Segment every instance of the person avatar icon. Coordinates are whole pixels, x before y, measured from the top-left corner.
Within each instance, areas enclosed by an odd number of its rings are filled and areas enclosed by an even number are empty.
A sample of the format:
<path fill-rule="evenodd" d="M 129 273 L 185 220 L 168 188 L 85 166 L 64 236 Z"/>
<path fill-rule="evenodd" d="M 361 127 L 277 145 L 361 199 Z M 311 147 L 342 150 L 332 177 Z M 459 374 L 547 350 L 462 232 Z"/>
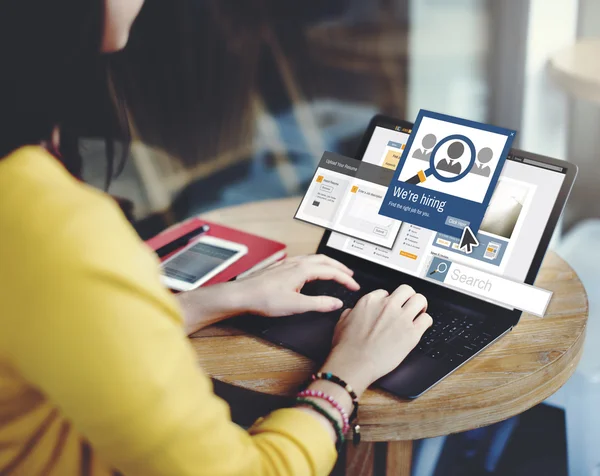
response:
<path fill-rule="evenodd" d="M 419 160 L 428 161 L 431 153 L 437 142 L 437 137 L 433 134 L 428 134 L 423 137 L 422 142 L 422 149 L 418 149 L 413 153 L 412 157 Z"/>
<path fill-rule="evenodd" d="M 477 158 L 477 163 L 472 167 L 471 173 L 485 177 L 489 177 L 491 172 L 491 168 L 485 164 L 491 161 L 493 157 L 493 153 L 492 148 L 486 147 L 481 149 L 478 153 Z"/>
<path fill-rule="evenodd" d="M 463 142 L 455 141 L 448 147 L 447 152 L 448 159 L 442 159 L 436 166 L 436 170 L 455 174 L 457 175 L 461 173 L 462 169 L 460 162 L 455 162 L 463 155 L 465 148 Z"/>

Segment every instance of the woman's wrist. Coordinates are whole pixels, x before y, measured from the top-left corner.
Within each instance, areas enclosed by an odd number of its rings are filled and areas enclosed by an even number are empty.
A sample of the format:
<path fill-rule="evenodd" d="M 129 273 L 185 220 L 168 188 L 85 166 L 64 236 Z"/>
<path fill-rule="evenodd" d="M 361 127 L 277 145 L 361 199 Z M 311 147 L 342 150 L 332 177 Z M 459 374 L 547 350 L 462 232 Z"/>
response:
<path fill-rule="evenodd" d="M 359 399 L 366 390 L 374 381 L 371 376 L 370 366 L 367 360 L 355 363 L 355 361 L 345 357 L 334 351 L 329 357 L 323 366 L 320 372 L 328 372 L 340 378 L 351 386 Z"/>
<path fill-rule="evenodd" d="M 243 313 L 248 313 L 258 315 L 264 315 L 268 314 L 269 300 L 273 300 L 276 296 L 273 294 L 268 294 L 263 291 L 261 284 L 251 277 L 244 278 L 234 281 L 231 284 L 235 286 L 235 290 L 238 304 L 244 307 Z"/>
<path fill-rule="evenodd" d="M 201 329 L 222 321 L 233 316 L 245 313 L 250 311 L 247 305 L 247 298 L 240 288 L 239 284 L 233 281 L 178 294 L 177 298 L 184 314 L 186 333 L 191 334 Z"/>
<path fill-rule="evenodd" d="M 348 415 L 352 413 L 354 406 L 352 399 L 348 393 L 340 386 L 332 382 L 325 380 L 317 380 L 312 382 L 306 389 L 318 392 L 319 391 L 335 400 Z M 330 408 L 336 410 L 334 405 L 324 401 Z"/>

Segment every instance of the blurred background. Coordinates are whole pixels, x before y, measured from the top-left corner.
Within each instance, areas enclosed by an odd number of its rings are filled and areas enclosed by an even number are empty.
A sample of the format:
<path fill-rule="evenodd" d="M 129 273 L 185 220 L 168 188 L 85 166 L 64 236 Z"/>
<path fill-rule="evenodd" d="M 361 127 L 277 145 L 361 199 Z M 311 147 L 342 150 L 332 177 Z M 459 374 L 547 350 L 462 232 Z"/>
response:
<path fill-rule="evenodd" d="M 600 181 L 600 42 L 600 4 L 594 0 L 306 0 L 300 2 L 281 0 L 147 0 L 126 51 L 113 59 L 114 76 L 126 93 L 134 136 L 131 153 L 122 174 L 115 179 L 109 192 L 134 202 L 135 225 L 142 238 L 148 238 L 173 223 L 211 209 L 252 201 L 303 194 L 324 149 L 352 156 L 369 119 L 378 112 L 413 121 L 421 108 L 517 129 L 517 148 L 575 162 L 581 170 L 554 246 L 578 271 L 591 297 L 589 338 L 600 337 L 593 320 L 599 309 L 591 290 L 600 290 L 598 254 L 593 244 L 599 241 Z M 423 443 L 415 455 L 414 474 L 566 475 L 593 474 L 586 469 L 600 463 L 577 447 L 598 439 L 599 409 L 579 403 L 573 411 L 573 393 L 600 397 L 594 383 L 600 375 L 589 341 L 582 365 L 564 393 L 513 420 L 485 429 Z M 91 134 L 82 144 L 86 180 L 102 189 L 106 173 L 103 141 L 93 133 L 94 114 L 90 114 Z"/>

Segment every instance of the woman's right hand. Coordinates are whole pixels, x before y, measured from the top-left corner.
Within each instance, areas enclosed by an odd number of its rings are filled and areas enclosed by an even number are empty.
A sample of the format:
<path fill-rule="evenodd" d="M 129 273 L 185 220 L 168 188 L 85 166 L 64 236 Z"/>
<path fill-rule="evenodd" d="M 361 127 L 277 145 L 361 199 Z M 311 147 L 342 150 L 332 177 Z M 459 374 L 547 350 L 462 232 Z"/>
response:
<path fill-rule="evenodd" d="M 425 312 L 427 308 L 427 299 L 422 295 L 416 293 L 409 285 L 402 285 L 391 294 L 383 290 L 378 290 L 366 295 L 358 301 L 354 309 L 344 311 L 335 330 L 332 350 L 322 370 L 338 376 L 350 384 L 359 396 L 374 382 L 396 368 L 415 347 L 425 332 L 433 323 L 431 316 Z"/>

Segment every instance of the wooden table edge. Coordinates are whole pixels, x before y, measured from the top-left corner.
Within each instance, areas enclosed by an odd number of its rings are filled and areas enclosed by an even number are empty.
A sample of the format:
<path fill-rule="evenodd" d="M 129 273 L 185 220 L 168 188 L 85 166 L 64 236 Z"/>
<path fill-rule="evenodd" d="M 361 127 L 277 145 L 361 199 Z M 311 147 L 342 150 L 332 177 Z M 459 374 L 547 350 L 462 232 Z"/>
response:
<path fill-rule="evenodd" d="M 431 438 L 468 431 L 477 428 L 488 426 L 509 419 L 522 413 L 541 403 L 552 395 L 565 384 L 574 373 L 581 358 L 583 351 L 584 333 L 577 343 L 576 355 L 569 361 L 552 377 L 543 381 L 540 385 L 524 394 L 515 394 L 515 398 L 511 399 L 507 398 L 499 404 L 494 407 L 495 412 L 500 409 L 501 413 L 488 418 L 483 417 L 477 418 L 479 425 L 467 424 L 450 432 L 421 432 L 417 435 L 403 435 L 403 437 L 398 439 L 391 439 L 387 437 L 368 439 L 365 441 L 381 442 L 414 440 L 426 438 Z M 566 353 L 549 365 L 556 365 L 558 361 L 568 358 Z M 472 406 L 468 411 L 469 415 L 473 418 L 474 411 Z M 529 399 L 533 393 L 539 393 L 539 396 Z M 483 407 L 482 414 L 489 412 L 489 409 Z M 536 372 L 536 374 L 544 371 L 547 365 Z M 456 419 L 455 414 L 452 419 Z M 370 426 L 366 423 L 365 427 Z M 568 354 L 573 355 L 570 351 Z"/>

